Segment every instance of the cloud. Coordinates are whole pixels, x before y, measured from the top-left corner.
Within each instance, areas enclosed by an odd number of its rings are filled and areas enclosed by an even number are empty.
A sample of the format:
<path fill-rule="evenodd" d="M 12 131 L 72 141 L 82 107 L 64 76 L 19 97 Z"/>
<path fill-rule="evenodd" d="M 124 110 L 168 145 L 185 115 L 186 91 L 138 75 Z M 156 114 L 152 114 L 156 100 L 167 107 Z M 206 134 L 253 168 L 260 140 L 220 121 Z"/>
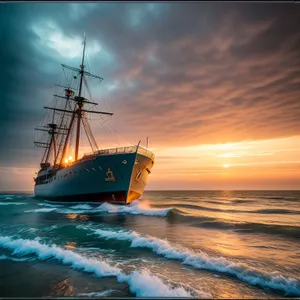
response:
<path fill-rule="evenodd" d="M 33 128 L 39 124 L 43 117 L 43 106 L 51 101 L 54 84 L 59 77 L 60 63 L 72 62 L 77 67 L 80 62 L 72 57 L 80 50 L 83 32 L 87 33 L 88 41 L 89 64 L 93 72 L 104 77 L 103 87 L 106 91 L 105 97 L 115 114 L 114 121 L 116 129 L 124 138 L 135 142 L 148 136 L 154 147 L 184 146 L 286 137 L 298 134 L 300 126 L 300 56 L 299 52 L 300 40 L 299 27 L 300 13 L 293 4 L 187 3 L 27 3 L 18 4 L 4 3 L 0 15 L 0 25 L 3 33 L 1 54 L 2 70 L 0 80 L 2 107 L 0 118 L 0 165 L 8 162 L 17 164 L 26 158 L 38 164 L 38 160 L 32 153 Z M 103 140 L 102 131 L 95 134 L 99 141 Z M 95 100 L 103 100 L 102 95 L 97 92 Z"/>

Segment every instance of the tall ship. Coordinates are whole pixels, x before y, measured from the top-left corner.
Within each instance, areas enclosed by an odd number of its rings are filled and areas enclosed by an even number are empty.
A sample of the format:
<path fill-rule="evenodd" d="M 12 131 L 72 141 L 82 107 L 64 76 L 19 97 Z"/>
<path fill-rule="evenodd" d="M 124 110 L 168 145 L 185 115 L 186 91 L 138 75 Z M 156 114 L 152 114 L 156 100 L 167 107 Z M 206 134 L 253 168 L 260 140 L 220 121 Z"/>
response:
<path fill-rule="evenodd" d="M 107 202 L 127 205 L 141 196 L 146 186 L 148 177 L 154 164 L 154 154 L 146 148 L 140 146 L 140 141 L 137 145 L 104 149 L 99 148 L 90 125 L 91 116 L 98 116 L 102 118 L 110 118 L 114 113 L 99 110 L 97 102 L 90 101 L 92 97 L 88 82 L 89 77 L 101 83 L 103 78 L 88 72 L 85 67 L 86 45 L 86 39 L 84 36 L 81 64 L 79 68 L 61 64 L 65 79 L 63 84 L 55 84 L 54 106 L 44 106 L 46 113 L 43 124 L 35 129 L 42 137 L 33 143 L 43 151 L 39 170 L 34 179 L 34 193 L 36 198 L 54 201 L 67 202 Z M 83 133 L 86 138 L 91 149 L 90 153 L 80 155 Z M 65 71 L 69 72 L 67 76 Z"/>

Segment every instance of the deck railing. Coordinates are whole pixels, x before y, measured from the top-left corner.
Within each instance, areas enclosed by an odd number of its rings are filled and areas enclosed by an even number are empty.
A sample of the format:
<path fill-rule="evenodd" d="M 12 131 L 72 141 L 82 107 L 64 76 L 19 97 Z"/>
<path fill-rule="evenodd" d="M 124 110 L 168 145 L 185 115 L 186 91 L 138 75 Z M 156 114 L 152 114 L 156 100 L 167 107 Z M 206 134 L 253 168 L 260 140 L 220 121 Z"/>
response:
<path fill-rule="evenodd" d="M 153 160 L 154 160 L 155 156 L 153 152 L 140 146 L 138 146 L 138 151 L 137 151 L 138 153 L 146 156 Z"/>
<path fill-rule="evenodd" d="M 154 159 L 155 156 L 154 153 L 140 146 L 131 146 L 127 147 L 122 147 L 105 149 L 99 150 L 97 151 L 84 154 L 85 155 L 81 158 L 81 162 L 83 160 L 89 159 L 95 156 L 103 155 L 108 155 L 126 153 L 133 153 L 137 152 L 138 153 L 146 156 L 152 159 Z"/>

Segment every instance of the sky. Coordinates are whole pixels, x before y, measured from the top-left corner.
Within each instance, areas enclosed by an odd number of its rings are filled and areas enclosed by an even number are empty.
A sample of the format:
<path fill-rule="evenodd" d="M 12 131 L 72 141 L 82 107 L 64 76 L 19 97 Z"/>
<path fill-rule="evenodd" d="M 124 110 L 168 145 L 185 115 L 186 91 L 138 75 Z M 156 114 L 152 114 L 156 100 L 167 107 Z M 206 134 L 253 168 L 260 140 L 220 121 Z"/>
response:
<path fill-rule="evenodd" d="M 0 190 L 29 191 L 33 190 L 33 176 L 39 167 L 40 153 L 33 147 L 34 129 L 44 118 L 43 106 L 51 103 L 54 85 L 61 74 L 61 63 L 79 67 L 82 37 L 86 32 L 89 71 L 104 78 L 93 99 L 100 102 L 104 100 L 115 115 L 107 122 L 116 130 L 109 135 L 96 124 L 94 134 L 101 148 L 137 144 L 140 139 L 142 146 L 149 135 L 149 147 L 156 155 L 155 164 L 147 186 L 147 190 L 171 190 L 300 189 L 300 4 L 288 3 L 203 3 L 190 2 L 174 3 L 104 3 L 1 3 L 0 8 L 1 67 L 0 78 L 1 101 L 0 120 Z"/>

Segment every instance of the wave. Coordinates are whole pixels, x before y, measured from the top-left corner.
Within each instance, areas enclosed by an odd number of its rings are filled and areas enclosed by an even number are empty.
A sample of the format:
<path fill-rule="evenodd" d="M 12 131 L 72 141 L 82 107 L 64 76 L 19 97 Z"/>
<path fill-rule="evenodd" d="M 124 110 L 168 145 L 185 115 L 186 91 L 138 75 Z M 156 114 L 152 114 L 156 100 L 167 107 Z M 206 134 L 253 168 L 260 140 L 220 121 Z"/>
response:
<path fill-rule="evenodd" d="M 128 284 L 131 292 L 135 294 L 139 297 L 193 297 L 198 296 L 207 297 L 207 295 L 200 291 L 191 290 L 189 291 L 185 289 L 181 286 L 177 287 L 173 287 L 164 283 L 160 278 L 152 274 L 148 271 L 144 270 L 140 272 L 135 271 L 129 274 L 125 274 L 118 268 L 110 265 L 104 261 L 100 261 L 94 258 L 86 257 L 72 251 L 64 249 L 55 245 L 50 245 L 42 244 L 37 240 L 15 239 L 15 240 L 7 236 L 0 236 L 0 247 L 11 250 L 13 255 L 23 256 L 28 254 L 35 255 L 41 260 L 47 260 L 54 259 L 59 261 L 65 265 L 70 265 L 72 268 L 91 273 L 99 277 L 105 277 L 112 276 L 116 277 L 118 282 L 124 282 Z"/>
<path fill-rule="evenodd" d="M 69 208 L 73 209 L 77 210 L 75 209 L 88 210 L 93 209 L 93 207 L 91 205 L 87 204 L 77 204 L 79 205 L 72 206 Z"/>
<path fill-rule="evenodd" d="M 168 213 L 167 217 L 170 222 L 181 223 L 186 223 L 190 225 L 195 227 L 204 228 L 232 230 L 238 232 L 253 233 L 274 234 L 292 238 L 300 238 L 300 227 L 298 226 L 271 224 L 248 222 L 236 222 L 224 219 L 219 219 L 217 218 L 198 215 L 187 214 L 175 208 Z M 271 213 L 275 213 L 274 208 Z M 268 211 L 264 212 L 268 214 Z"/>
<path fill-rule="evenodd" d="M 41 209 L 26 210 L 25 213 L 30 213 L 34 212 L 32 213 L 45 212 L 51 212 L 57 209 L 58 208 L 39 208 Z"/>
<path fill-rule="evenodd" d="M 148 203 L 144 201 L 142 202 L 138 201 L 134 201 L 128 206 L 119 206 L 108 203 L 104 203 L 99 206 L 98 209 L 104 211 L 111 213 L 117 213 L 134 214 L 138 215 L 157 216 L 167 216 L 168 212 L 172 210 L 174 208 L 170 207 L 166 209 L 162 209 L 154 208 L 150 207 Z"/>
<path fill-rule="evenodd" d="M 249 199 L 245 200 L 241 199 L 232 199 L 228 198 L 228 199 L 224 201 L 224 200 L 219 201 L 211 200 L 201 200 L 204 202 L 211 204 L 221 205 L 225 205 L 242 204 L 252 203 L 256 200 L 254 198 L 253 200 Z"/>
<path fill-rule="evenodd" d="M 249 210 L 228 209 L 223 209 L 219 208 L 209 207 L 199 205 L 187 204 L 175 203 L 172 203 L 168 204 L 156 204 L 155 207 L 168 207 L 171 205 L 174 207 L 185 208 L 197 210 L 211 211 L 215 212 L 236 213 L 248 213 L 269 214 L 300 214 L 300 211 L 291 210 L 285 209 L 275 209 L 277 208 L 269 209 Z"/>
<path fill-rule="evenodd" d="M 275 209 L 262 209 L 253 211 L 249 211 L 249 212 L 264 214 L 300 214 L 300 211 L 291 210 L 285 209 L 279 209 L 273 208 Z"/>
<path fill-rule="evenodd" d="M 272 225 L 261 223 L 232 223 L 220 220 L 214 220 L 212 221 L 204 221 L 200 223 L 196 224 L 192 224 L 192 226 L 200 227 L 202 228 L 225 229 L 233 230 L 238 232 L 257 233 L 272 234 L 281 235 L 294 238 L 300 238 L 300 227 L 296 226 L 276 225 Z"/>
<path fill-rule="evenodd" d="M 31 259 L 25 258 L 15 258 L 8 256 L 4 255 L 0 255 L 0 260 L 9 260 L 17 262 L 21 262 L 30 261 L 36 260 L 33 258 L 29 258 Z"/>
<path fill-rule="evenodd" d="M 297 200 L 293 197 L 277 196 L 263 196 L 259 198 L 265 199 L 278 200 L 292 200 L 290 201 Z"/>
<path fill-rule="evenodd" d="M 15 202 L 0 202 L 0 206 L 13 205 L 24 205 L 27 203 Z"/>
<path fill-rule="evenodd" d="M 135 201 L 129 206 L 122 206 L 106 203 L 104 203 L 98 206 L 94 207 L 88 204 L 78 204 L 69 208 L 59 207 L 48 207 L 29 210 L 25 210 L 25 213 L 49 213 L 53 212 L 63 214 L 68 214 L 72 213 L 81 214 L 96 214 L 104 212 L 115 214 L 127 214 L 151 216 L 166 217 L 169 222 L 181 223 L 183 222 L 191 225 L 192 226 L 205 228 L 220 229 L 233 230 L 239 232 L 273 234 L 296 238 L 300 238 L 300 227 L 296 226 L 277 225 L 273 225 L 261 223 L 233 222 L 226 220 L 210 217 L 186 213 L 177 208 L 171 207 L 160 209 L 151 207 L 146 203 Z M 291 211 L 278 209 L 264 209 L 259 211 L 268 214 L 277 214 L 283 211 L 292 213 L 296 213 L 295 211 Z M 247 213 L 251 213 L 248 210 Z M 253 213 L 258 211 L 252 211 Z"/>
<path fill-rule="evenodd" d="M 13 199 L 15 196 L 16 195 L 6 194 L 2 194 L 1 196 L 0 194 L 0 199 L 4 199 L 9 200 Z"/>
<path fill-rule="evenodd" d="M 211 208 L 199 205 L 185 204 L 177 204 L 173 203 L 169 204 L 159 204 L 152 207 L 146 203 L 142 202 L 134 202 L 129 206 L 121 206 L 108 203 L 104 203 L 96 207 L 89 204 L 79 204 L 63 209 L 62 207 L 64 205 L 59 205 L 43 203 L 37 205 L 44 206 L 54 208 L 62 208 L 56 212 L 60 213 L 96 213 L 101 212 L 130 214 L 134 214 L 152 216 L 167 216 L 171 210 L 174 213 L 185 213 L 175 208 L 176 207 L 218 212 L 235 213 L 248 213 L 271 214 L 300 214 L 300 211 L 297 211 L 285 209 L 272 209 L 248 210 L 234 210 L 214 208 L 212 206 Z M 50 212 L 54 210 L 44 210 L 40 209 L 38 210 L 32 210 L 26 212 Z M 163 208 L 156 208 L 158 207 L 165 207 Z M 170 207 L 171 204 L 173 207 Z"/>
<path fill-rule="evenodd" d="M 74 206 L 68 207 L 57 207 L 53 203 L 51 207 L 48 203 L 49 208 L 43 208 L 24 211 L 28 213 L 50 212 L 54 211 L 58 213 L 68 214 L 71 213 L 98 213 L 105 212 L 110 213 L 131 214 L 135 215 L 156 216 L 162 216 L 160 217 L 167 216 L 167 214 L 174 208 L 170 207 L 165 209 L 151 208 L 147 202 L 134 201 L 128 206 L 124 206 L 116 205 L 108 203 L 104 203 L 100 205 L 95 207 L 88 204 L 78 204 Z"/>
<path fill-rule="evenodd" d="M 233 200 L 229 200 L 228 199 L 227 204 L 231 204 L 235 203 L 240 204 L 248 203 L 252 203 L 257 199 L 246 199 L 248 200 L 240 199 L 235 199 Z"/>
<path fill-rule="evenodd" d="M 125 240 L 131 242 L 130 247 L 139 247 L 151 249 L 153 252 L 170 259 L 175 259 L 180 261 L 184 264 L 189 265 L 197 269 L 204 269 L 228 274 L 237 278 L 242 281 L 265 288 L 266 287 L 285 292 L 288 295 L 300 296 L 300 283 L 297 279 L 284 277 L 283 275 L 276 273 L 272 273 L 272 274 L 258 270 L 244 264 L 233 262 L 223 257 L 212 257 L 202 252 L 196 253 L 186 248 L 172 246 L 167 240 L 163 240 L 152 236 L 143 236 L 133 231 L 129 232 L 121 231 L 116 231 L 97 229 L 93 229 L 78 224 L 77 229 L 89 230 L 94 234 L 107 239 L 112 239 Z"/>
<path fill-rule="evenodd" d="M 96 292 L 84 293 L 80 293 L 76 295 L 78 296 L 95 297 L 105 297 L 109 295 L 114 292 L 118 292 L 118 290 L 110 289 L 108 290 L 107 290 L 100 292 Z"/>
<path fill-rule="evenodd" d="M 63 205 L 54 204 L 44 203 L 40 203 L 37 205 L 41 206 L 52 207 L 58 208 L 59 207 L 63 207 Z"/>

